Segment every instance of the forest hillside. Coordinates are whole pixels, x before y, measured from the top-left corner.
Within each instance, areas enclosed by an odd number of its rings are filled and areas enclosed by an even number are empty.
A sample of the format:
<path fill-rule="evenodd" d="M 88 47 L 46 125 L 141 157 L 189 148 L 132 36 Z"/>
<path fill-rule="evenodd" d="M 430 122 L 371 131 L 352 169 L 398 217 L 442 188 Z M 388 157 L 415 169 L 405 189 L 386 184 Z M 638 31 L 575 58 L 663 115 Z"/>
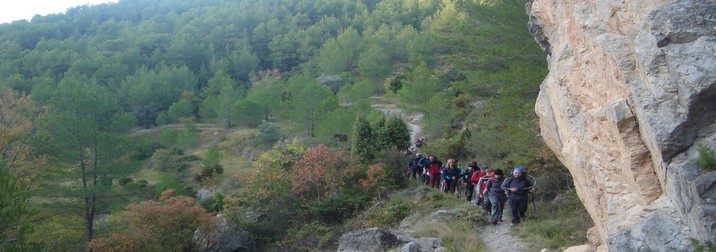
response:
<path fill-rule="evenodd" d="M 211 250 L 216 237 L 240 237 L 237 248 L 252 250 L 334 250 L 341 233 L 362 226 L 350 224 L 360 216 L 374 216 L 366 224 L 393 226 L 412 209 L 406 205 L 374 215 L 364 213 L 389 200 L 392 192 L 417 185 L 402 175 L 411 157 L 404 155 L 417 136 L 427 139 L 420 151 L 446 160 L 454 157 L 463 168 L 471 161 L 507 170 L 521 165 L 546 185 L 537 198 L 546 205 L 561 194 L 571 209 L 582 209 L 572 190 L 571 177 L 542 142 L 534 109 L 540 83 L 547 74 L 545 55 L 528 31 L 525 1 L 407 0 L 201 0 L 121 0 L 117 3 L 69 8 L 66 12 L 0 25 L 0 192 L 1 208 L 0 250 L 51 250 L 55 251 L 98 250 L 124 251 Z M 553 247 L 575 244 L 584 240 L 582 233 L 544 246 Z M 541 228 L 560 233 L 559 222 Z M 581 221 L 575 228 L 581 232 L 591 224 Z"/>

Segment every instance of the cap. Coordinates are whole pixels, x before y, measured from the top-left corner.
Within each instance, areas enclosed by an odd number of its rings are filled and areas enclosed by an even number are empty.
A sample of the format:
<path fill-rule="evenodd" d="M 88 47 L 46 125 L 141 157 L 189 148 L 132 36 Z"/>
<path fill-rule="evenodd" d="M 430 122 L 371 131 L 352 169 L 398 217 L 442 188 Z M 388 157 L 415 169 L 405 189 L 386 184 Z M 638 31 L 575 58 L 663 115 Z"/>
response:
<path fill-rule="evenodd" d="M 504 175 L 502 170 L 501 169 L 497 169 L 494 171 L 494 175 Z"/>
<path fill-rule="evenodd" d="M 521 167 L 515 167 L 513 171 L 514 172 L 518 172 L 516 171 L 522 172 L 523 170 L 523 168 Z"/>

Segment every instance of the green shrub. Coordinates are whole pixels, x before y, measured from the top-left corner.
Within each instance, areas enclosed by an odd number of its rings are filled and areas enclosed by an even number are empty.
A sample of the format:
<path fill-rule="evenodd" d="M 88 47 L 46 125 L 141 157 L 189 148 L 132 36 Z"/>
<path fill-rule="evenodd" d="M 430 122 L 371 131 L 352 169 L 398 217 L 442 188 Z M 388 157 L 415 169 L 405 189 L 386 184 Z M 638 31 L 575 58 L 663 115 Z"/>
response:
<path fill-rule="evenodd" d="M 323 223 L 332 224 L 340 223 L 352 216 L 357 212 L 366 207 L 369 202 L 370 198 L 362 194 L 358 194 L 342 193 L 335 197 L 325 198 L 313 201 L 305 202 L 299 211 L 299 215 L 305 220 L 312 221 L 319 221 Z"/>
<path fill-rule="evenodd" d="M 538 250 L 544 248 L 555 249 L 583 244 L 587 242 L 585 234 L 588 229 L 594 225 L 586 210 L 577 196 L 575 191 L 571 190 L 564 190 L 560 196 L 560 202 L 538 201 L 536 205 L 536 209 L 530 204 L 526 217 L 519 227 L 511 229 L 526 240 L 533 250 Z M 509 216 L 509 208 L 504 210 Z"/>
<path fill-rule="evenodd" d="M 180 172 L 185 170 L 190 167 L 192 162 L 199 161 L 200 157 L 193 155 L 184 155 L 184 151 L 176 148 L 170 149 L 157 149 L 152 157 L 150 164 L 152 168 L 161 171 Z"/>
<path fill-rule="evenodd" d="M 220 151 L 215 147 L 208 150 L 202 160 L 202 169 L 200 173 L 196 175 L 195 180 L 198 182 L 206 182 L 212 178 L 217 177 L 223 173 L 224 169 L 221 163 L 222 155 Z"/>
<path fill-rule="evenodd" d="M 184 124 L 184 130 L 183 130 L 177 134 L 175 146 L 182 150 L 187 150 L 193 148 L 198 145 L 199 140 L 197 134 L 197 129 L 194 123 L 189 122 Z"/>
<path fill-rule="evenodd" d="M 416 205 L 409 197 L 403 195 L 395 194 L 390 197 L 387 202 L 384 202 L 382 207 L 373 209 L 367 213 L 366 221 L 370 223 L 362 223 L 361 226 L 378 226 L 383 227 L 396 225 L 397 224 L 412 213 Z"/>
<path fill-rule="evenodd" d="M 217 193 L 212 196 L 205 199 L 200 203 L 201 207 L 208 211 L 212 212 L 217 213 L 223 210 L 224 208 L 224 203 L 225 197 L 222 193 Z"/>
<path fill-rule="evenodd" d="M 132 178 L 128 177 L 124 177 L 120 179 L 119 180 L 119 185 L 123 185 L 122 186 L 135 182 L 134 181 Z"/>
<path fill-rule="evenodd" d="M 148 181 L 145 179 L 139 179 L 141 180 L 137 180 L 135 184 L 137 184 L 139 188 L 142 188 L 147 186 L 148 185 Z"/>
<path fill-rule="evenodd" d="M 168 189 L 174 189 L 174 195 L 180 195 L 192 197 L 194 196 L 193 188 L 184 185 L 183 181 L 179 178 L 171 176 L 165 175 L 160 178 L 160 182 L 155 186 L 155 193 L 158 195 Z"/>
<path fill-rule="evenodd" d="M 202 167 L 202 169 L 200 173 L 195 175 L 195 180 L 198 182 L 207 182 L 211 180 L 213 179 L 211 178 L 217 178 L 222 174 L 224 170 L 222 165 L 217 164 L 209 167 Z"/>
<path fill-rule="evenodd" d="M 398 223 L 401 221 L 411 213 L 413 207 L 413 203 L 405 197 L 396 197 L 391 199 L 388 203 L 384 209 L 383 219 L 380 221 L 387 225 Z"/>
<path fill-rule="evenodd" d="M 386 188 L 391 190 L 403 188 L 407 187 L 407 180 L 403 173 L 405 168 L 410 161 L 411 157 L 407 157 L 403 156 L 400 152 L 392 150 L 386 150 L 377 154 L 378 160 L 383 160 L 386 165 L 386 175 L 382 181 L 379 181 L 380 184 Z"/>
<path fill-rule="evenodd" d="M 716 170 L 716 155 L 713 150 L 709 149 L 709 148 L 702 144 L 698 144 L 697 149 L 699 153 L 699 158 L 697 161 L 697 165 L 702 169 L 712 171 Z"/>
<path fill-rule="evenodd" d="M 202 165 L 205 167 L 210 167 L 216 165 L 220 165 L 221 161 L 223 157 L 222 153 L 215 147 L 208 149 L 204 157 L 202 160 Z"/>
<path fill-rule="evenodd" d="M 178 161 L 177 155 L 170 150 L 166 149 L 157 149 L 152 156 L 151 167 L 157 170 L 162 171 L 172 170 L 176 169 Z"/>
<path fill-rule="evenodd" d="M 157 149 L 163 148 L 164 146 L 158 143 L 154 143 L 153 142 L 149 143 L 139 143 L 134 149 L 134 151 L 130 156 L 132 160 L 139 161 L 145 160 L 151 157 Z M 142 140 L 138 140 L 139 142 L 144 141 Z"/>
<path fill-rule="evenodd" d="M 323 248 L 335 241 L 338 237 L 336 230 L 319 222 L 313 222 L 300 225 L 291 226 L 287 233 L 287 239 L 284 240 L 284 249 L 295 251 L 314 251 L 319 248 Z"/>
<path fill-rule="evenodd" d="M 175 146 L 179 133 L 176 129 L 170 128 L 164 128 L 159 131 L 159 133 L 157 137 L 158 143 L 163 146 Z"/>
<path fill-rule="evenodd" d="M 280 127 L 277 123 L 264 121 L 258 126 L 259 130 L 259 134 L 256 139 L 257 143 L 269 146 L 275 143 L 279 140 L 287 137 L 287 135 Z"/>

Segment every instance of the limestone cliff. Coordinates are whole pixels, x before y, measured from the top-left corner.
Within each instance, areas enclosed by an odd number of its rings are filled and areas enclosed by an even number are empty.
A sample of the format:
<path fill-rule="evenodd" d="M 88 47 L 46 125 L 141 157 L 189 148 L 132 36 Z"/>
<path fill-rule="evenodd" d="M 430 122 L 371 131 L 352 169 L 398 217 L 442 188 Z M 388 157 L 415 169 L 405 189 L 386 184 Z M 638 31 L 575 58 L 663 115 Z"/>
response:
<path fill-rule="evenodd" d="M 647 0 L 611 1 L 591 0 L 577 1 L 535 0 L 527 4 L 530 17 L 530 30 L 547 55 L 550 71 L 542 84 L 536 107 L 544 140 L 573 174 L 578 193 L 596 225 L 590 232 L 590 240 L 599 246 L 599 250 L 620 251 L 660 251 L 691 250 L 691 239 L 716 242 L 716 172 L 704 171 L 696 166 L 698 143 L 716 150 L 716 0 L 693 0 L 679 1 Z"/>

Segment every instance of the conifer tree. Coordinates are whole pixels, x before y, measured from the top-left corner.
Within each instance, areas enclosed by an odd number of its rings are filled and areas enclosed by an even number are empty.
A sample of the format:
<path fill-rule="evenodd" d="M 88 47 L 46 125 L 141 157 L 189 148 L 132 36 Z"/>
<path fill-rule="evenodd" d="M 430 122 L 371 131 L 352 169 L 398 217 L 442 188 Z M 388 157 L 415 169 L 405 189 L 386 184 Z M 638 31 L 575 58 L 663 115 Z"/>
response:
<path fill-rule="evenodd" d="M 375 150 L 373 135 L 373 131 L 369 123 L 362 115 L 358 115 L 355 120 L 353 133 L 352 138 L 352 142 L 351 155 L 354 160 L 360 160 L 360 162 L 368 162 L 373 160 L 375 156 Z"/>
<path fill-rule="evenodd" d="M 47 195 L 55 195 L 62 199 L 57 204 L 67 204 L 64 209 L 76 209 L 81 213 L 85 226 L 85 238 L 87 242 L 93 238 L 94 222 L 96 216 L 112 198 L 111 193 L 112 180 L 130 172 L 124 164 L 124 156 L 128 153 L 129 139 L 126 133 L 136 122 L 133 116 L 122 111 L 111 92 L 106 88 L 95 83 L 80 75 L 68 75 L 58 84 L 58 89 L 52 98 L 45 114 L 39 119 L 37 127 L 38 131 L 35 140 L 35 148 L 48 155 L 54 166 L 50 171 L 54 175 L 52 180 L 48 182 L 47 188 L 51 190 Z"/>
<path fill-rule="evenodd" d="M 410 131 L 406 123 L 400 118 L 396 116 L 390 116 L 385 125 L 385 134 L 388 138 L 389 146 L 394 146 L 398 150 L 406 150 L 410 145 Z"/>
<path fill-rule="evenodd" d="M 30 217 L 35 214 L 35 210 L 28 206 L 28 196 L 27 192 L 11 172 L 5 166 L 1 159 L 0 161 L 0 251 L 22 251 L 27 244 L 26 237 L 31 227 L 31 222 Z"/>

